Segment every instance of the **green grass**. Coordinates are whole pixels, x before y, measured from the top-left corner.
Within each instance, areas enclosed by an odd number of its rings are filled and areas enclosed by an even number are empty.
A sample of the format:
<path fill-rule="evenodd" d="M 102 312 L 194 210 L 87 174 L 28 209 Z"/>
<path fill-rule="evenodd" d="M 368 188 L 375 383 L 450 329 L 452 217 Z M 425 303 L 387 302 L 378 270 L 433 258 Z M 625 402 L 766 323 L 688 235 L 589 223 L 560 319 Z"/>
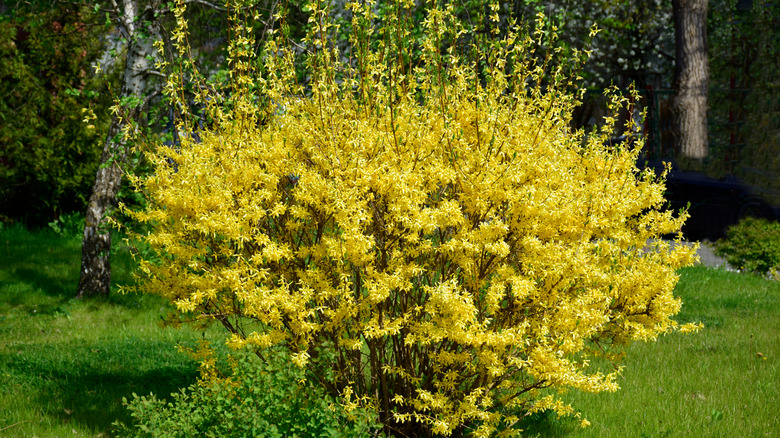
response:
<path fill-rule="evenodd" d="M 780 437 L 780 286 L 780 282 L 774 282 L 755 276 L 699 267 L 685 269 L 675 293 L 683 298 L 683 309 L 677 320 L 703 322 L 706 327 L 696 334 L 673 334 L 660 337 L 657 343 L 635 344 L 628 349 L 618 393 L 601 394 L 570 393 L 565 396 L 593 424 L 584 430 L 574 427 L 573 421 L 553 419 L 550 415 L 537 425 L 538 436 L 566 437 Z"/>
<path fill-rule="evenodd" d="M 200 335 L 188 330 L 162 329 L 158 323 L 165 310 L 164 302 L 154 298 L 115 294 L 107 299 L 74 300 L 80 261 L 80 243 L 77 237 L 62 237 L 50 232 L 28 232 L 20 227 L 0 229 L 0 382 L 0 436 L 27 437 L 67 437 L 108 436 L 113 421 L 129 421 L 128 411 L 122 406 L 122 397 L 153 392 L 165 396 L 194 381 L 197 374 L 197 364 L 176 350 L 176 344 L 194 345 Z M 126 251 L 117 251 L 113 264 L 116 282 L 129 282 L 131 261 Z"/>
<path fill-rule="evenodd" d="M 23 437 L 81 437 L 110 436 L 111 423 L 117 420 L 130 423 L 129 413 L 120 401 L 133 393 L 165 396 L 196 381 L 196 363 L 175 349 L 177 344 L 192 345 L 203 335 L 194 331 L 163 328 L 159 325 L 160 316 L 166 312 L 166 305 L 156 298 L 114 294 L 107 299 L 74 300 L 80 257 L 79 238 L 6 227 L 0 233 L 0 436 Z M 657 342 L 630 346 L 620 382 L 622 390 L 609 394 L 583 394 L 573 392 L 563 395 L 593 423 L 588 429 L 575 428 L 573 421 L 540 414 L 527 430 L 541 437 L 747 437 L 780 436 L 780 292 L 780 283 L 749 275 L 697 267 L 684 270 L 676 292 L 685 300 L 679 320 L 703 322 L 706 326 L 699 334 L 662 336 Z M 119 250 L 114 257 L 115 282 L 129 282 L 132 263 L 126 251 Z"/>

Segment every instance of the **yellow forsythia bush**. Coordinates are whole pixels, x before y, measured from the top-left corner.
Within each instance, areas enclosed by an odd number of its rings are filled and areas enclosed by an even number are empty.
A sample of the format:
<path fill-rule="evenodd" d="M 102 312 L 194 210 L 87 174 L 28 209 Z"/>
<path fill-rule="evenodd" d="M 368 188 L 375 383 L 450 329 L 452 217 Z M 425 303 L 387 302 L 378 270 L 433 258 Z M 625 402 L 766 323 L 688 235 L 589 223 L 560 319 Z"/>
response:
<path fill-rule="evenodd" d="M 497 4 L 488 4 L 487 15 L 469 24 L 450 6 L 425 8 L 422 20 L 411 22 L 415 2 L 397 2 L 382 10 L 369 3 L 348 4 L 350 21 L 343 29 L 331 23 L 328 9 L 311 3 L 308 37 L 290 44 L 281 16 L 278 37 L 267 39 L 262 56 L 252 57 L 254 42 L 245 23 L 238 26 L 228 59 L 233 71 L 230 93 L 217 94 L 202 86 L 196 100 L 204 103 L 211 127 L 199 133 L 200 143 L 184 139 L 178 149 L 161 147 L 148 155 L 155 165 L 155 173 L 136 183 L 148 199 L 148 207 L 131 214 L 152 230 L 142 238 L 155 255 L 141 262 L 143 290 L 169 299 L 186 318 L 222 324 L 230 333 L 229 346 L 254 349 L 261 358 L 284 351 L 349 410 L 362 405 L 374 410 L 388 434 L 399 436 L 512 434 L 519 417 L 542 410 L 573 412 L 544 388 L 575 388 L 587 391 L 616 390 L 616 372 L 602 373 L 590 360 L 619 352 L 620 345 L 682 328 L 670 318 L 680 310 L 680 300 L 672 295 L 678 268 L 693 263 L 694 249 L 661 241 L 660 236 L 679 232 L 685 218 L 664 210 L 663 181 L 635 166 L 641 145 L 608 145 L 617 128 L 611 117 L 598 132 L 588 135 L 570 129 L 570 115 L 577 102 L 560 61 L 533 48 L 548 43 L 551 28 L 499 22 Z M 168 94 L 174 101 L 181 93 L 182 76 L 171 70 Z M 332 43 L 346 28 L 349 52 Z M 182 53 L 184 22 L 179 18 L 178 39 Z M 625 100 L 613 93 L 613 110 Z"/>

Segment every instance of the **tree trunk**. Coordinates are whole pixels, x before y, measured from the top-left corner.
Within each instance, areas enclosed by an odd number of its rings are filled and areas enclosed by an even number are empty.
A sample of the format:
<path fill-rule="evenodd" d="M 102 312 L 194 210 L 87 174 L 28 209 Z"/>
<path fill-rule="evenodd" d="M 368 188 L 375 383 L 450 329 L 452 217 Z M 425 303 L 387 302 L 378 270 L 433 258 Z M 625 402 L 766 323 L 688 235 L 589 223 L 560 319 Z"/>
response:
<path fill-rule="evenodd" d="M 124 166 L 129 154 L 129 146 L 122 132 L 127 125 L 135 122 L 141 111 L 141 106 L 138 102 L 143 102 L 147 86 L 147 76 L 150 70 L 150 59 L 156 55 L 152 39 L 160 34 L 152 20 L 151 29 L 144 29 L 149 36 L 139 37 L 136 27 L 136 21 L 142 21 L 138 15 L 138 0 L 124 0 L 122 13 L 119 19 L 123 35 L 128 40 L 128 48 L 122 82 L 122 87 L 119 95 L 120 101 L 129 98 L 135 98 L 136 102 L 123 107 L 121 117 L 115 115 L 110 126 L 101 157 L 101 162 L 87 207 L 83 237 L 81 273 L 78 288 L 77 297 L 109 294 L 111 277 L 110 262 L 111 237 L 107 222 L 107 216 L 115 206 L 118 193 L 123 181 Z"/>
<path fill-rule="evenodd" d="M 126 145 L 123 138 L 115 142 L 114 139 L 117 135 L 121 136 L 120 132 L 122 124 L 116 116 L 110 125 L 108 137 L 101 158 L 101 164 L 99 168 L 86 211 L 82 247 L 82 257 L 81 272 L 77 297 L 82 297 L 92 295 L 108 295 L 110 288 L 110 258 L 111 236 L 106 223 L 106 214 L 112 209 L 122 182 L 122 170 L 119 163 L 127 156 Z"/>
<path fill-rule="evenodd" d="M 681 157 L 700 160 L 708 156 L 707 117 L 708 95 L 708 78 L 709 72 L 707 34 L 707 0 L 673 0 L 673 8 L 675 27 L 675 39 L 676 43 L 672 109 L 673 115 L 673 128 L 675 140 L 675 150 Z"/>

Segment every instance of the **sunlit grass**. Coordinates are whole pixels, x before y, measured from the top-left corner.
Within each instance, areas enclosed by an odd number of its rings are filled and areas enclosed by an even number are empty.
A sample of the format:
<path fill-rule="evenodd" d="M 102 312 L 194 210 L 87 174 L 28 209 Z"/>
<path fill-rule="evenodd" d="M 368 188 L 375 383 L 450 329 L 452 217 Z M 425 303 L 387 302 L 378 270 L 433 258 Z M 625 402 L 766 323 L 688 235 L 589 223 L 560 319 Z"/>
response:
<path fill-rule="evenodd" d="M 780 426 L 780 365 L 780 284 L 755 276 L 699 267 L 684 270 L 676 292 L 685 301 L 679 320 L 704 322 L 705 328 L 696 334 L 673 334 L 660 337 L 657 343 L 635 344 L 628 349 L 618 392 L 609 394 L 569 393 L 567 397 L 593 425 L 585 429 L 575 428 L 572 421 L 548 418 L 539 425 L 543 432 L 539 436 L 600 437 L 761 437 L 778 436 Z"/>

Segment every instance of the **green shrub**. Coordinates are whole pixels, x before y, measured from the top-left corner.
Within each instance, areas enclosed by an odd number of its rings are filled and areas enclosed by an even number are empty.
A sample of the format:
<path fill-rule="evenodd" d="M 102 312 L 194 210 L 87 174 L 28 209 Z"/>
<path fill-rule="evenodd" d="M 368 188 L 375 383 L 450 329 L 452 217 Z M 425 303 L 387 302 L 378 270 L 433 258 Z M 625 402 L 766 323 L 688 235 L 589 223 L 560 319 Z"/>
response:
<path fill-rule="evenodd" d="M 172 395 L 172 401 L 168 402 L 153 395 L 141 397 L 133 394 L 133 401 L 124 400 L 133 418 L 133 424 L 129 426 L 115 422 L 115 432 L 117 436 L 132 438 L 213 437 L 227 438 L 234 437 L 359 437 L 374 436 L 381 426 L 371 423 L 368 415 L 355 412 L 351 420 L 339 409 L 334 409 L 332 398 L 326 396 L 321 389 L 303 379 L 304 373 L 297 367 L 292 367 L 279 357 L 267 366 L 257 367 L 257 357 L 239 355 L 233 365 L 233 374 L 227 378 L 199 382 Z"/>
<path fill-rule="evenodd" d="M 80 236 L 84 229 L 85 223 L 85 218 L 83 212 L 75 212 L 71 213 L 63 214 L 60 217 L 48 223 L 49 227 L 58 235 L 64 237 Z"/>
<path fill-rule="evenodd" d="M 43 11 L 19 12 L 6 21 L 0 22 L 0 218 L 23 221 L 33 226 L 44 226 L 61 214 L 84 210 L 98 166 L 106 117 L 101 117 L 94 129 L 88 129 L 81 110 L 90 105 L 102 116 L 107 110 L 110 100 L 103 84 L 106 79 L 94 76 L 91 65 L 102 52 L 102 44 L 94 27 L 88 21 L 93 19 L 90 12 L 61 4 Z"/>
<path fill-rule="evenodd" d="M 764 274 L 780 265 L 780 224 L 766 219 L 746 218 L 728 230 L 726 238 L 716 242 L 716 253 L 725 258 L 733 266 L 742 270 Z"/>

